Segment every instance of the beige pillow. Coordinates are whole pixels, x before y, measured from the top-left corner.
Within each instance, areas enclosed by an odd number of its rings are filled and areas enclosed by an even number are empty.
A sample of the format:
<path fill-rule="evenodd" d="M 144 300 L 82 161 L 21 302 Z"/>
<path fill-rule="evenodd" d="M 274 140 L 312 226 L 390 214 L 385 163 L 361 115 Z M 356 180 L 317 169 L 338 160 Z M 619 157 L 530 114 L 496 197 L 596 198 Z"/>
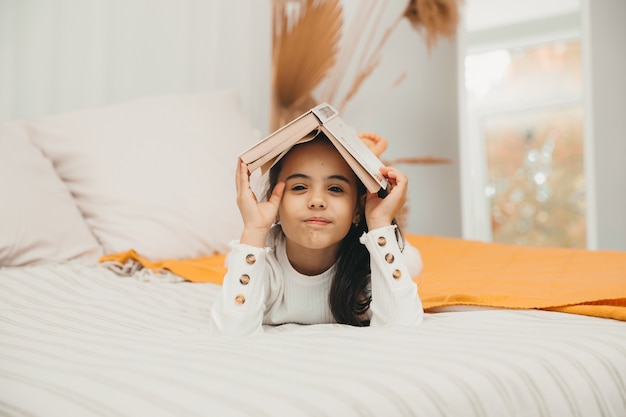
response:
<path fill-rule="evenodd" d="M 128 102 L 104 107 L 81 110 L 39 119 L 29 122 L 33 140 L 54 163 L 58 173 L 71 191 L 90 228 L 103 246 L 106 253 L 113 253 L 134 249 L 141 255 L 151 259 L 199 257 L 228 250 L 228 242 L 240 235 L 241 219 L 237 208 L 234 175 L 238 154 L 258 139 L 242 109 L 238 93 L 231 91 L 220 91 L 211 93 L 167 95 L 141 98 Z"/>
<path fill-rule="evenodd" d="M 74 259 L 80 259 L 94 264 L 102 254 L 102 249 L 90 232 L 69 191 L 57 175 L 51 163 L 29 140 L 28 135 L 21 122 L 0 124 L 0 266 L 17 266 L 35 263 L 64 261 Z"/>

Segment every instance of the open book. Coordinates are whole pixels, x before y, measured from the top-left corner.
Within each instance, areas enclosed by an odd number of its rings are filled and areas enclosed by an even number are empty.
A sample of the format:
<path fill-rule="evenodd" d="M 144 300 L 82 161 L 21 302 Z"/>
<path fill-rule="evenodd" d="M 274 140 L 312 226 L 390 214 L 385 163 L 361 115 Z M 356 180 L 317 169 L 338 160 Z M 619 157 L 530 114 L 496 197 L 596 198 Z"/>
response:
<path fill-rule="evenodd" d="M 250 172 L 260 168 L 264 173 L 289 151 L 294 145 L 314 139 L 319 132 L 323 132 L 329 139 L 369 191 L 373 193 L 387 190 L 388 181 L 381 174 L 379 168 L 384 165 L 376 156 L 361 140 L 353 129 L 349 126 L 338 116 L 338 112 L 330 104 L 323 103 L 313 108 L 282 127 L 239 155 L 243 162 L 247 164 Z"/>

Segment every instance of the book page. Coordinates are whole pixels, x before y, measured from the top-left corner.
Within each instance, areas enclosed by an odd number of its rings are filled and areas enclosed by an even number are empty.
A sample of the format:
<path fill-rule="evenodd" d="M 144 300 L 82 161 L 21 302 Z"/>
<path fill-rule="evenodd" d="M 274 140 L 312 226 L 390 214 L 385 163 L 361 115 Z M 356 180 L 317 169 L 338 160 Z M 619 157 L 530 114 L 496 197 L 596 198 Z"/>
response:
<path fill-rule="evenodd" d="M 329 132 L 328 136 L 334 136 L 336 139 L 358 163 L 367 174 L 378 184 L 378 188 L 386 189 L 388 184 L 387 180 L 381 174 L 379 168 L 384 165 L 376 156 L 361 140 L 356 133 L 341 118 L 337 117 L 330 120 L 323 125 L 325 129 Z M 369 181 L 361 179 L 367 186 Z"/>

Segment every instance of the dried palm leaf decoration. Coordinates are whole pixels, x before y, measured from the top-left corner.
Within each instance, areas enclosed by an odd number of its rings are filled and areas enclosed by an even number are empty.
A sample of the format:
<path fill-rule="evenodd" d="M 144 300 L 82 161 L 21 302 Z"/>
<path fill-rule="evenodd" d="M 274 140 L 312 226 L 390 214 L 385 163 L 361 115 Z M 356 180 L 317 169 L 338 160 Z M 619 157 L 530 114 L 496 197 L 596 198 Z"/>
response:
<path fill-rule="evenodd" d="M 273 73 L 273 110 L 271 123 L 272 131 L 317 104 L 312 95 L 312 91 L 327 75 L 336 63 L 342 27 L 342 9 L 339 4 L 339 0 L 318 1 L 312 0 L 289 2 L 274 0 L 274 27 L 272 67 Z"/>
<path fill-rule="evenodd" d="M 459 18 L 456 0 L 411 0 L 378 40 L 374 39 L 374 31 L 381 22 L 386 2 L 378 0 L 359 0 L 355 15 L 349 27 L 344 27 L 341 0 L 273 0 L 272 98 L 270 128 L 274 130 L 320 102 L 329 102 L 341 112 L 380 63 L 383 50 L 392 33 L 402 20 L 407 19 L 416 32 L 425 32 L 425 41 L 429 49 L 435 45 L 439 36 L 452 37 L 455 33 Z M 356 73 L 343 97 L 337 97 L 348 67 L 353 61 L 357 43 L 362 37 L 366 37 L 368 46 L 358 58 Z M 400 84 L 406 75 L 400 73 L 392 85 Z"/>

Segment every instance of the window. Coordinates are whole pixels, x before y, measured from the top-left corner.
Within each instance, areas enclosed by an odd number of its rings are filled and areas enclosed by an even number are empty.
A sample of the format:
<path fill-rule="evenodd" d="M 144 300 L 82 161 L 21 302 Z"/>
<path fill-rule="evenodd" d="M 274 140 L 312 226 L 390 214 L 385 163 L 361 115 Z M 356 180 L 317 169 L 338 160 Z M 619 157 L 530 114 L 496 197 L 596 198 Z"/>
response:
<path fill-rule="evenodd" d="M 466 156 L 472 175 L 465 203 L 471 207 L 471 215 L 463 220 L 475 223 L 469 237 L 498 242 L 542 246 L 585 247 L 587 241 L 583 119 L 583 82 L 580 38 L 577 31 L 577 13 L 568 12 L 566 16 L 528 20 L 511 26 L 468 33 L 469 46 L 464 56 L 464 69 L 466 113 Z"/>

